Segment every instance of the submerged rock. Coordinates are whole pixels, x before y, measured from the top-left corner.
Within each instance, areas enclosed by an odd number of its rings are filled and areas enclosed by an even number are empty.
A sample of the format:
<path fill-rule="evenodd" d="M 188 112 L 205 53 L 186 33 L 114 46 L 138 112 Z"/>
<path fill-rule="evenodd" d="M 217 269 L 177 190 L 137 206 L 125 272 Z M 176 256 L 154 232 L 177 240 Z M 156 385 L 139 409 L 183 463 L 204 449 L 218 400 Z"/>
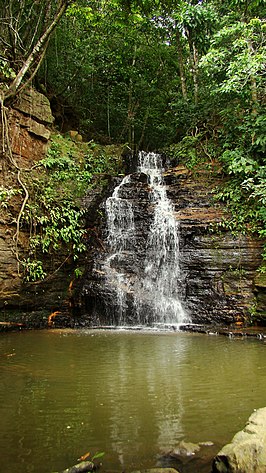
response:
<path fill-rule="evenodd" d="M 266 473 L 266 407 L 256 410 L 250 417 L 245 428 L 236 434 L 232 440 L 231 443 L 224 446 L 214 459 L 213 464 L 212 473 Z"/>
<path fill-rule="evenodd" d="M 201 442 L 197 443 L 187 442 L 183 440 L 172 450 L 162 455 L 159 460 L 161 466 L 167 467 L 171 467 L 181 471 L 181 472 L 194 473 L 210 471 L 212 462 L 217 450 L 213 442 L 209 441 Z"/>
<path fill-rule="evenodd" d="M 172 457 L 189 456 L 193 456 L 197 452 L 200 450 L 200 446 L 201 445 L 190 442 L 181 441 L 177 447 L 172 451 L 168 454 Z"/>

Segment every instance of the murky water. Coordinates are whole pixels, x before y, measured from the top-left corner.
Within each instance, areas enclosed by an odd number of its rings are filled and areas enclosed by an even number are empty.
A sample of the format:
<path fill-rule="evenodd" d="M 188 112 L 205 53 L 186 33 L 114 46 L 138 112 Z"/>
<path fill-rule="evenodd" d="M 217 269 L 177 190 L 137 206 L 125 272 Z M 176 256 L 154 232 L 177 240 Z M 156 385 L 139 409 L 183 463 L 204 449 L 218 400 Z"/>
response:
<path fill-rule="evenodd" d="M 176 333 L 150 333 L 109 331 L 41 331 L 35 332 L 5 334 L 0 337 L 0 367 L 1 371 L 0 402 L 1 435 L 0 442 L 1 472 L 48 473 L 61 470 L 74 464 L 79 456 L 87 452 L 106 451 L 103 461 L 104 470 L 128 471 L 141 467 L 152 467 L 158 465 L 159 456 L 172 448 L 182 439 L 193 442 L 214 441 L 216 451 L 243 427 L 253 409 L 266 406 L 266 347 L 264 341 L 229 339 L 221 337 Z"/>

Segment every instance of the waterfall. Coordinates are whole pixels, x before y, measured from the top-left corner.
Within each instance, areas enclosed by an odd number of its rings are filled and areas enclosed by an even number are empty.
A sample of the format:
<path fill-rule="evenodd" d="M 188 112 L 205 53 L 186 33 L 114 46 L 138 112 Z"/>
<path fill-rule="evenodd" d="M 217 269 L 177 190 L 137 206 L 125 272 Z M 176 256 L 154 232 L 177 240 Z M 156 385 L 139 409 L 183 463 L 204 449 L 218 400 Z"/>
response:
<path fill-rule="evenodd" d="M 133 245 L 135 232 L 133 207 L 130 201 L 120 196 L 122 190 L 126 184 L 130 182 L 130 176 L 125 176 L 121 183 L 115 189 L 111 197 L 107 198 L 106 205 L 107 227 L 108 232 L 107 237 L 107 242 L 109 249 L 109 253 L 105 261 L 104 268 L 106 276 L 106 280 L 108 285 L 113 288 L 115 295 L 118 314 L 118 324 L 121 325 L 124 323 L 124 315 L 127 309 L 127 294 L 129 290 L 130 283 L 124 272 L 121 269 L 120 264 L 123 257 L 129 252 Z"/>
<path fill-rule="evenodd" d="M 146 256 L 144 266 L 144 277 L 139 283 L 135 298 L 135 304 L 137 312 L 147 322 L 149 321 L 158 324 L 176 324 L 184 322 L 186 316 L 180 300 L 180 286 L 181 280 L 180 276 L 179 231 L 179 224 L 174 215 L 173 206 L 167 196 L 162 175 L 163 171 L 161 158 L 158 154 L 140 152 L 138 171 L 147 174 L 149 183 L 151 187 L 151 199 L 154 203 L 154 219 L 147 240 Z"/>
<path fill-rule="evenodd" d="M 106 202 L 107 228 L 107 239 L 108 253 L 104 261 L 105 283 L 109 291 L 113 293 L 118 325 L 126 325 L 129 319 L 128 315 L 131 311 L 131 319 L 136 324 L 152 325 L 167 324 L 176 325 L 189 321 L 179 297 L 182 291 L 182 275 L 180 270 L 179 233 L 179 224 L 175 217 L 172 202 L 168 199 L 163 181 L 163 170 L 161 158 L 159 154 L 140 152 L 139 157 L 138 173 L 147 176 L 146 186 L 149 191 L 149 205 L 152 209 L 152 221 L 146 235 L 144 256 L 139 264 L 140 258 L 137 254 L 140 250 L 137 243 L 137 232 L 134 217 L 134 200 L 127 197 L 127 189 L 131 185 L 131 176 L 126 176 Z"/>

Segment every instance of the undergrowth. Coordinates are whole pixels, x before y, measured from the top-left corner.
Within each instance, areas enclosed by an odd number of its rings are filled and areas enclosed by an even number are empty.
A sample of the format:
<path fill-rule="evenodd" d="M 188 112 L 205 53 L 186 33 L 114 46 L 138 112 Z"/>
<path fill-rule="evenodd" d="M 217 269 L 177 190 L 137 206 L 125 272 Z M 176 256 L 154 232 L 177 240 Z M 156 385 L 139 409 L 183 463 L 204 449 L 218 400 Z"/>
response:
<path fill-rule="evenodd" d="M 196 175 L 199 168 L 203 169 L 214 174 L 218 171 L 223 175 L 223 182 L 213 192 L 214 199 L 224 203 L 228 212 L 228 217 L 218 224 L 217 228 L 230 230 L 234 234 L 256 234 L 264 240 L 266 239 L 266 166 L 263 159 L 255 159 L 255 153 L 249 152 L 240 146 L 228 148 L 226 144 L 222 146 L 213 139 L 211 139 L 202 133 L 198 133 L 190 136 L 185 136 L 177 145 L 172 145 L 168 151 L 172 164 L 183 164 Z M 265 244 L 262 256 L 264 261 L 260 271 L 266 271 L 266 246 Z"/>
<path fill-rule="evenodd" d="M 95 185 L 104 186 L 104 174 L 117 174 L 121 169 L 121 165 L 118 150 L 113 147 L 101 147 L 93 142 L 77 144 L 70 139 L 58 135 L 54 135 L 45 158 L 38 162 L 38 166 L 27 177 L 27 185 L 30 197 L 23 212 L 22 221 L 22 226 L 29 231 L 30 236 L 29 241 L 28 256 L 23 261 L 24 272 L 26 281 L 35 281 L 43 279 L 48 275 L 45 267 L 46 255 L 63 254 L 76 261 L 86 248 L 84 238 L 86 231 L 84 218 L 86 211 L 82 203 L 82 199 Z"/>

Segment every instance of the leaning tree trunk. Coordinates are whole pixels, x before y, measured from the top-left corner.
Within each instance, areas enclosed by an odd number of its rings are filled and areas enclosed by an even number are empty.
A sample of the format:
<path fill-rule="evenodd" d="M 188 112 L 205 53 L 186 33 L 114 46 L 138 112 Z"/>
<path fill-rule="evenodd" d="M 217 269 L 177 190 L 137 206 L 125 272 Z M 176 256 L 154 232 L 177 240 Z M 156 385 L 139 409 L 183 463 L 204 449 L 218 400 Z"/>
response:
<path fill-rule="evenodd" d="M 39 39 L 18 73 L 8 89 L 4 93 L 2 98 L 2 102 L 3 102 L 10 98 L 15 96 L 20 90 L 21 83 L 28 72 L 35 65 L 35 70 L 38 69 L 43 58 L 43 52 L 46 48 L 49 41 L 51 35 L 71 1 L 67 0 L 62 0 L 55 15 L 53 20 L 47 28 Z"/>

